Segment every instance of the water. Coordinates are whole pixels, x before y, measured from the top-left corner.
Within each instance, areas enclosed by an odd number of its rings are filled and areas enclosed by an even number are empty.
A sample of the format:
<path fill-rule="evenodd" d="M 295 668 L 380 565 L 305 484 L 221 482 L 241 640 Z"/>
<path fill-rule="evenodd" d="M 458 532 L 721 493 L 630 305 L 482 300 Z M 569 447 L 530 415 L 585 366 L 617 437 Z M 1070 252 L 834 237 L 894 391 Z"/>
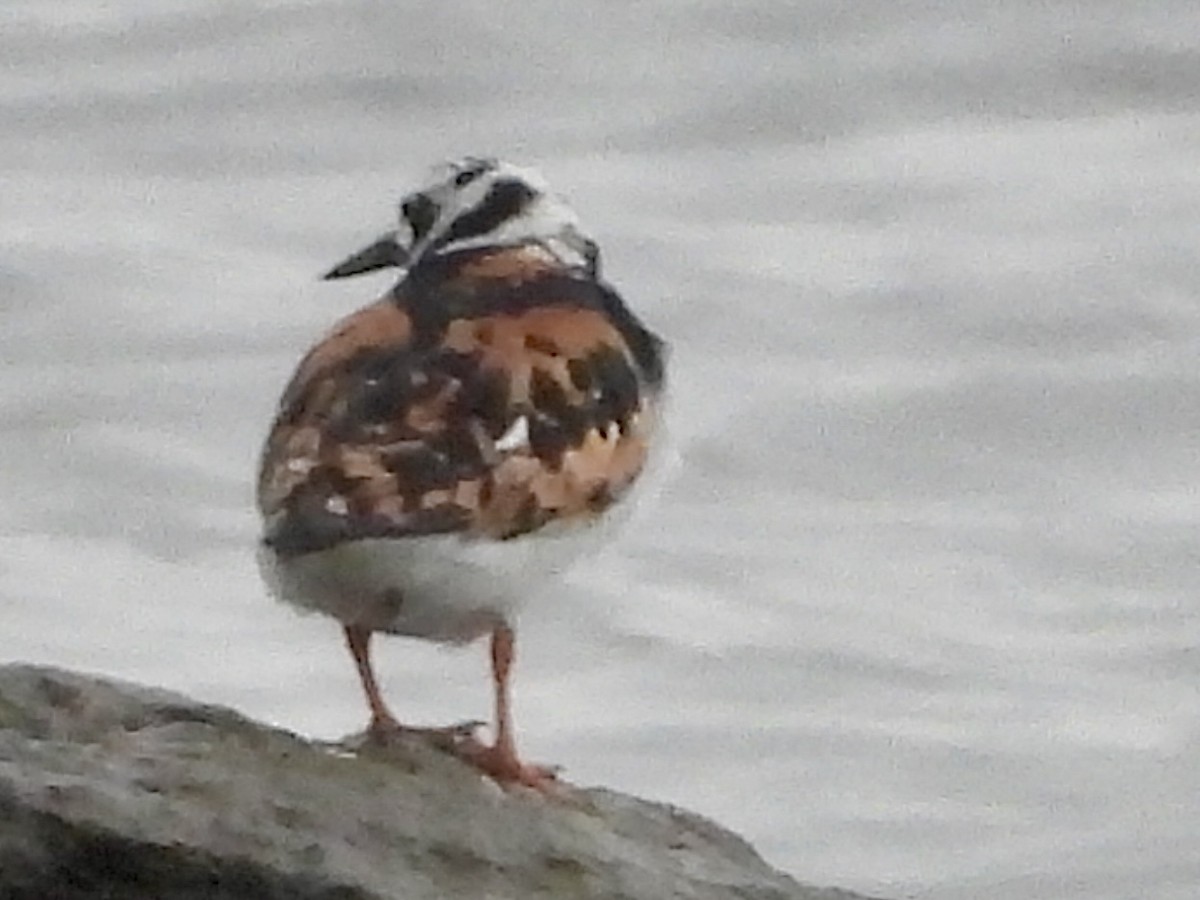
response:
<path fill-rule="evenodd" d="M 337 735 L 362 726 L 365 710 L 335 627 L 267 602 L 254 569 L 250 475 L 274 400 L 298 355 L 334 318 L 386 289 L 386 278 L 320 285 L 313 276 L 386 227 L 397 195 L 437 158 L 489 152 L 540 166 L 603 240 L 610 275 L 644 316 L 672 339 L 678 471 L 662 498 L 521 629 L 517 715 L 528 756 L 565 764 L 571 777 L 690 805 L 749 835 L 771 860 L 805 879 L 896 897 L 1185 900 L 1200 885 L 1200 640 L 1197 465 L 1200 460 L 1200 168 L 1200 8 L 1190 3 L 885 3 L 445 4 L 412 10 L 366 2 L 192 3 L 184 13 L 151 2 L 95 3 L 8 2 L 0 42 L 0 147 L 5 215 L 0 220 L 0 420 L 5 431 L 0 483 L 0 655 L 162 683 L 313 735 Z M 436 722 L 487 714 L 484 650 L 449 652 L 397 640 L 381 645 L 380 669 L 394 707 L 409 719 Z"/>

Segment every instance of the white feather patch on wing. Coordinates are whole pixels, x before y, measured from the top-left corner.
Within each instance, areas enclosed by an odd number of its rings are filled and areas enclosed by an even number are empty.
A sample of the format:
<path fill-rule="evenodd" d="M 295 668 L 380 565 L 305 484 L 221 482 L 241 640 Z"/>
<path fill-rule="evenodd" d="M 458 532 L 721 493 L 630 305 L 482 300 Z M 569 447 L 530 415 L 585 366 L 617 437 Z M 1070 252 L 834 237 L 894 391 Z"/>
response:
<path fill-rule="evenodd" d="M 529 444 L 529 431 L 527 417 L 523 415 L 517 418 L 509 427 L 495 442 L 494 446 L 498 452 L 507 453 L 526 448 Z"/>

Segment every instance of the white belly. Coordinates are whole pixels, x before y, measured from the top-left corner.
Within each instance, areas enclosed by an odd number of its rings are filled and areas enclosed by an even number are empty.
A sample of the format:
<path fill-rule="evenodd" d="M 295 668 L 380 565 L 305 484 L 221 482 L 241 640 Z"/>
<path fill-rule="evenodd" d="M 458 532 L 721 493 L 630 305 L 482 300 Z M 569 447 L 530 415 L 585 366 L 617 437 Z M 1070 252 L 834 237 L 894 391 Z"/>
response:
<path fill-rule="evenodd" d="M 504 541 L 469 540 L 453 534 L 395 540 L 367 539 L 284 560 L 261 548 L 258 561 L 264 578 L 275 596 L 302 609 L 328 614 L 344 623 L 392 633 L 454 643 L 471 641 L 501 623 L 512 624 L 527 601 L 546 589 L 582 555 L 599 549 L 609 530 L 601 524 L 544 535 L 540 533 Z"/>
<path fill-rule="evenodd" d="M 342 622 L 380 631 L 458 644 L 474 640 L 501 623 L 512 625 L 527 602 L 548 590 L 580 557 L 596 555 L 628 517 L 661 487 L 677 460 L 666 435 L 659 433 L 646 468 L 628 496 L 590 525 L 548 526 L 535 533 L 503 541 L 469 539 L 453 534 L 401 539 L 367 539 L 284 560 L 261 546 L 258 554 L 259 568 L 271 592 L 278 598 L 303 610 L 327 614 Z"/>

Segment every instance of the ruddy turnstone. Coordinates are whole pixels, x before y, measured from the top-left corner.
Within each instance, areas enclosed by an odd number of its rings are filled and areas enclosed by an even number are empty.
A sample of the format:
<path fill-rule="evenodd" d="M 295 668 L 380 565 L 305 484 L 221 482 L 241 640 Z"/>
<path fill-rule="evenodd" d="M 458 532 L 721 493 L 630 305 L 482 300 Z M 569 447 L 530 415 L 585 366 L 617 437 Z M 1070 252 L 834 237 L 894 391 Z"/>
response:
<path fill-rule="evenodd" d="M 303 357 L 282 398 L 262 455 L 257 491 L 264 527 L 260 556 L 262 572 L 274 595 L 303 609 L 324 612 L 340 621 L 370 709 L 370 737 L 411 730 L 399 724 L 381 697 L 369 654 L 372 635 L 378 632 L 463 644 L 490 633 L 495 706 L 494 743 L 458 740 L 459 754 L 499 782 L 545 787 L 554 779 L 553 769 L 523 763 L 516 752 L 509 701 L 515 618 L 525 599 L 594 544 L 643 471 L 650 455 L 664 382 L 663 345 L 599 276 L 599 251 L 568 206 L 534 172 L 493 159 L 468 158 L 437 169 L 426 184 L 401 201 L 399 228 L 338 265 L 324 277 L 343 278 L 394 265 L 406 271 L 384 297 L 343 319 Z"/>

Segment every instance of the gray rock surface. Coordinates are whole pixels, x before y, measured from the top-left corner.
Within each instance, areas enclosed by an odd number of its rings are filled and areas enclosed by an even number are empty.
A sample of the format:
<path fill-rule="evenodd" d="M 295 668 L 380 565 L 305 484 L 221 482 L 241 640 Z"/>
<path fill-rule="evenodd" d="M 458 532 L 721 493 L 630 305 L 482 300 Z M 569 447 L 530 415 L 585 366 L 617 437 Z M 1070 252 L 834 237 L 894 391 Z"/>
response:
<path fill-rule="evenodd" d="M 43 667 L 0 666 L 0 896 L 8 900 L 99 898 L 356 900 L 360 898 L 639 898 L 739 898 L 751 900 L 853 900 L 859 895 L 803 886 L 768 866 L 741 838 L 692 813 L 604 790 L 568 788 L 560 799 L 523 791 L 504 791 L 434 746 L 416 739 L 385 749 L 322 745 L 250 720 L 230 709 L 202 704 L 175 693 Z"/>

